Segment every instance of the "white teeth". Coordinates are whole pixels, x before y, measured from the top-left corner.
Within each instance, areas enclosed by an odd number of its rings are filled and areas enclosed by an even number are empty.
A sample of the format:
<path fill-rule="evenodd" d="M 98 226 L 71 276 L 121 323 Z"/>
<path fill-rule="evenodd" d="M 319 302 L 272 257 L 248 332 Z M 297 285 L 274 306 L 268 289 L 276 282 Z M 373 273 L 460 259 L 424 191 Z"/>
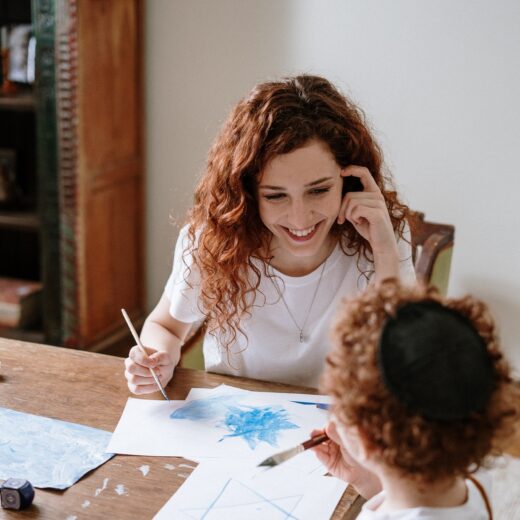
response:
<path fill-rule="evenodd" d="M 302 237 L 309 235 L 312 231 L 313 232 L 316 226 L 315 225 L 311 227 L 303 230 L 299 230 L 288 228 L 291 233 L 292 234 L 297 236 Z"/>

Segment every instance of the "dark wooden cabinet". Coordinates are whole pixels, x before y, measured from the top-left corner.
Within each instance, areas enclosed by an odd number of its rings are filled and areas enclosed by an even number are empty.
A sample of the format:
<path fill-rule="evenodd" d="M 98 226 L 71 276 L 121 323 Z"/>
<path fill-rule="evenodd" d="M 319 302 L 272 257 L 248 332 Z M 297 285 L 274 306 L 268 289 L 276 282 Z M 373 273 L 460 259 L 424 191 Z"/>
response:
<path fill-rule="evenodd" d="M 100 351 L 128 335 L 119 310 L 124 306 L 137 323 L 144 315 L 144 251 L 143 48 L 143 0 L 99 0 L 84 2 L 72 0 L 2 0 L 0 24 L 32 23 L 36 42 L 36 78 L 34 87 L 17 95 L 0 97 L 0 148 L 13 147 L 17 150 L 19 178 L 23 179 L 26 202 L 16 209 L 0 210 L 0 275 L 43 281 L 43 307 L 40 331 L 0 330 L 0 335 L 34 339 L 54 344 Z"/>

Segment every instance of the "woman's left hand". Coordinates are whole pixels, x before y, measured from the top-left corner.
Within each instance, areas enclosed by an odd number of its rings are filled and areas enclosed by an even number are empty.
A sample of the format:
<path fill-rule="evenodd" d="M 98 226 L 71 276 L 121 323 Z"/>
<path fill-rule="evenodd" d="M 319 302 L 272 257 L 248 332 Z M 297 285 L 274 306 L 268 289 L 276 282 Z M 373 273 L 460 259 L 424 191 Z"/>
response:
<path fill-rule="evenodd" d="M 368 169 L 360 166 L 352 165 L 341 171 L 342 177 L 354 176 L 359 178 L 363 186 L 363 191 L 353 192 L 347 192 L 343 198 L 338 217 L 338 224 L 342 224 L 347 220 L 351 222 L 360 235 L 370 243 L 374 255 L 378 253 L 385 253 L 396 250 L 396 241 L 390 217 L 382 193 Z"/>
<path fill-rule="evenodd" d="M 342 177 L 354 176 L 359 178 L 363 186 L 363 191 L 346 193 L 343 199 L 338 216 L 338 224 L 342 224 L 347 220 L 352 223 L 357 232 L 370 243 L 376 267 L 376 273 L 382 270 L 380 264 L 384 264 L 385 277 L 398 275 L 398 253 L 397 244 L 390 216 L 382 193 L 368 169 L 362 166 L 350 165 L 341 172 Z"/>

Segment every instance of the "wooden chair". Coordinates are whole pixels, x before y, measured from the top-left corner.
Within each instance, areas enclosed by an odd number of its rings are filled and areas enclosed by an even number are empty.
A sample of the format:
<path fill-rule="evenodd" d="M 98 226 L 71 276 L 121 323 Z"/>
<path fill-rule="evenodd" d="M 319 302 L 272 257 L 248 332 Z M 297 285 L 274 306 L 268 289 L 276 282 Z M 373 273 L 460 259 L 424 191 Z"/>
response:
<path fill-rule="evenodd" d="M 186 368 L 204 370 L 204 361 L 202 345 L 206 328 L 204 322 L 200 324 L 194 324 L 191 329 L 182 347 L 181 356 L 179 366 Z"/>
<path fill-rule="evenodd" d="M 412 244 L 412 252 L 416 274 L 418 281 L 435 285 L 439 290 L 441 294 L 446 295 L 448 286 L 454 242 L 455 230 L 453 225 L 424 221 L 424 214 L 420 212 L 413 212 L 409 221 L 411 230 Z"/>
<path fill-rule="evenodd" d="M 412 239 L 412 252 L 414 264 L 418 281 L 430 283 L 436 286 L 444 296 L 447 291 L 454 241 L 454 226 L 426 221 L 422 212 L 413 212 L 409 222 Z M 203 369 L 202 343 L 205 331 L 204 324 L 194 327 L 183 346 L 180 364 L 182 367 Z"/>

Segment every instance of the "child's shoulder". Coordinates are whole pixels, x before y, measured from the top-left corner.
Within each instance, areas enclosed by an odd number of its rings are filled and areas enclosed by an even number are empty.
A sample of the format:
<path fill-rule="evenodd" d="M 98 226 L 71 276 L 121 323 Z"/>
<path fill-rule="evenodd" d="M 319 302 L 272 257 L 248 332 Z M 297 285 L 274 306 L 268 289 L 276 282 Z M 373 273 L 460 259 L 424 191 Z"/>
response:
<path fill-rule="evenodd" d="M 385 498 L 385 492 L 383 491 L 370 499 L 365 503 L 357 519 L 362 520 L 445 520 L 449 519 L 458 520 L 488 520 L 489 517 L 484 496 L 490 497 L 491 484 L 491 480 L 488 474 L 484 472 L 480 472 L 474 479 L 467 479 L 466 484 L 468 491 L 468 498 L 465 504 L 457 507 L 441 507 L 443 508 L 424 507 L 410 508 L 392 512 L 382 512 L 378 510 Z"/>

